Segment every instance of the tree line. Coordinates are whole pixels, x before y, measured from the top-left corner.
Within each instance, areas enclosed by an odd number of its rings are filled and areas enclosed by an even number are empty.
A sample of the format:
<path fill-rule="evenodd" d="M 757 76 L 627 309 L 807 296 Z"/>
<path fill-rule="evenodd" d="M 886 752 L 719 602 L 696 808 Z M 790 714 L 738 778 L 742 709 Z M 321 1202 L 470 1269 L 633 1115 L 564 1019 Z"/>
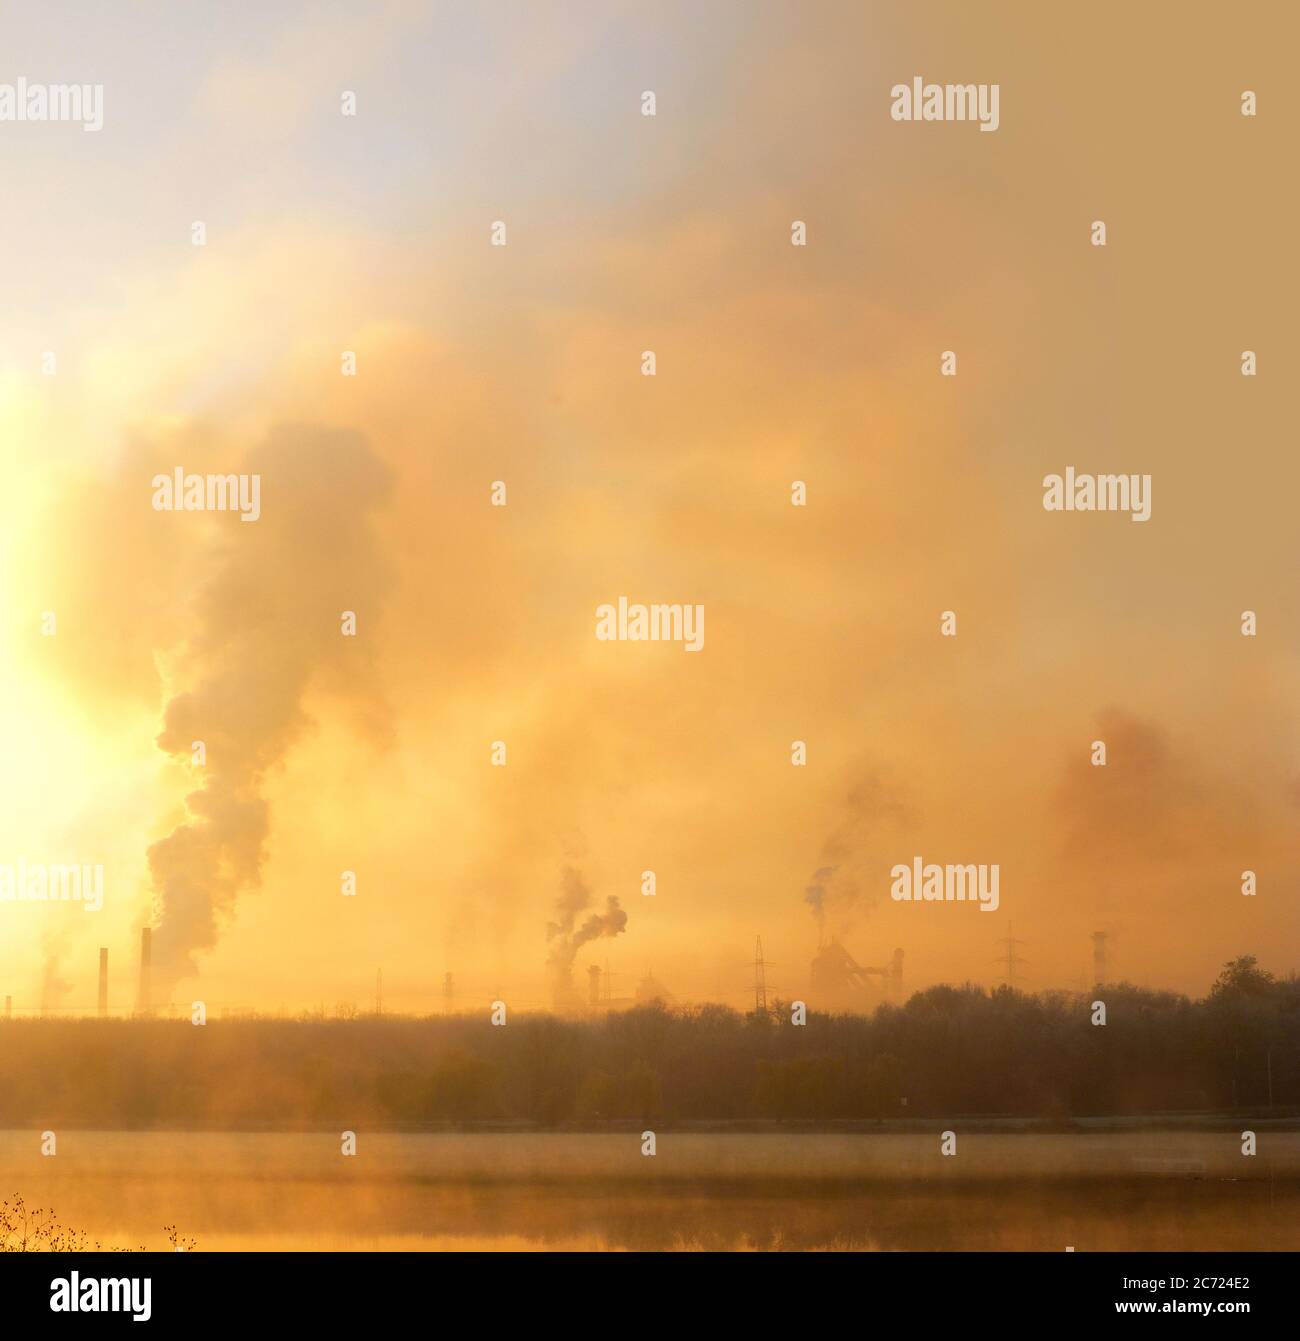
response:
<path fill-rule="evenodd" d="M 1203 1000 L 1119 983 L 1083 994 L 937 985 L 869 1015 L 809 1013 L 800 1026 L 789 1002 L 749 1015 L 718 1004 L 676 1008 L 659 1004 L 593 1017 L 515 1016 L 499 1027 L 483 1016 L 325 1018 L 237 1017 L 195 1027 L 186 1020 L 0 1020 L 0 1126 L 380 1126 L 488 1122 L 541 1124 L 769 1119 L 827 1121 L 990 1115 L 1055 1119 L 1218 1111 L 1300 1112 L 1300 978 L 1275 979 L 1246 956 L 1228 964 Z"/>

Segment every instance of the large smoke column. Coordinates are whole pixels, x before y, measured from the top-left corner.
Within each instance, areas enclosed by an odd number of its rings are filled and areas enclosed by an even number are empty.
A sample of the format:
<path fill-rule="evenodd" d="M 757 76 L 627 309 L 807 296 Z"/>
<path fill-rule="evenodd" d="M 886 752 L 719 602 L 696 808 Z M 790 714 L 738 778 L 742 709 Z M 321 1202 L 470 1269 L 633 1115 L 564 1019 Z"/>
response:
<path fill-rule="evenodd" d="M 196 971 L 195 954 L 213 948 L 241 890 L 259 882 L 270 820 L 261 787 L 267 770 L 281 762 L 308 722 L 303 694 L 315 681 L 331 692 L 366 696 L 382 576 L 368 513 L 389 491 L 389 472 L 357 435 L 307 426 L 279 429 L 239 467 L 261 477 L 261 518 L 247 524 L 236 515 L 159 514 L 159 525 L 217 527 L 221 545 L 193 612 L 197 624 L 176 669 L 177 678 L 187 685 L 166 706 L 158 747 L 189 764 L 193 741 L 203 740 L 207 755 L 200 788 L 185 798 L 189 818 L 147 850 L 158 921 L 153 937 L 154 979 L 158 992 Z M 357 637 L 342 636 L 341 613 L 356 611 Z"/>
<path fill-rule="evenodd" d="M 556 918 L 547 925 L 547 937 L 551 945 L 547 960 L 553 976 L 553 992 L 557 1004 L 563 1004 L 573 995 L 572 970 L 577 951 L 583 945 L 597 938 L 617 936 L 626 928 L 627 916 L 616 896 L 607 896 L 605 913 L 591 913 L 578 925 L 577 918 L 591 903 L 591 892 L 579 872 L 571 866 L 563 869 L 561 893 L 555 904 Z"/>

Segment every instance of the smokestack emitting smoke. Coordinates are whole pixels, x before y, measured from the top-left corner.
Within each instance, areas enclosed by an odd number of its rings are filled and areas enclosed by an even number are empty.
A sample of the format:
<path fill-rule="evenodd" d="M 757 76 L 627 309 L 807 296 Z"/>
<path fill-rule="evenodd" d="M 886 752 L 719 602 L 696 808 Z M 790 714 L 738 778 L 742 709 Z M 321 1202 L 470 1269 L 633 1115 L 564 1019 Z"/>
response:
<path fill-rule="evenodd" d="M 591 903 L 591 892 L 575 868 L 566 866 L 562 874 L 562 891 L 555 904 L 556 919 L 548 923 L 547 938 L 552 943 L 548 958 L 553 978 L 553 993 L 557 1005 L 567 1004 L 573 998 L 572 969 L 577 950 L 593 939 L 616 936 L 626 928 L 627 916 L 615 896 L 607 896 L 605 912 L 588 914 L 579 927 L 576 919 Z"/>
<path fill-rule="evenodd" d="M 148 1014 L 150 1010 L 152 954 L 152 929 L 146 926 L 141 931 L 141 942 L 140 970 L 137 1009 L 138 1013 Z"/>
<path fill-rule="evenodd" d="M 262 513 L 255 523 L 228 526 L 213 577 L 196 600 L 196 629 L 186 646 L 176 676 L 185 686 L 167 702 L 159 747 L 190 766 L 196 741 L 204 744 L 201 786 L 185 798 L 190 817 L 147 851 L 157 903 L 159 977 L 168 985 L 196 972 L 195 954 L 212 948 L 242 889 L 259 883 L 270 819 L 261 784 L 268 769 L 281 762 L 309 721 L 303 699 L 317 674 L 328 674 L 330 691 L 349 690 L 369 677 L 382 577 L 368 514 L 390 491 L 389 472 L 358 435 L 300 426 L 276 430 L 264 445 L 249 453 L 243 468 L 262 479 Z M 354 633 L 345 632 L 344 612 L 355 615 Z"/>
<path fill-rule="evenodd" d="M 107 1014 L 108 1006 L 108 951 L 107 947 L 100 947 L 99 952 L 99 967 L 97 1011 L 100 1018 L 104 1018 Z"/>

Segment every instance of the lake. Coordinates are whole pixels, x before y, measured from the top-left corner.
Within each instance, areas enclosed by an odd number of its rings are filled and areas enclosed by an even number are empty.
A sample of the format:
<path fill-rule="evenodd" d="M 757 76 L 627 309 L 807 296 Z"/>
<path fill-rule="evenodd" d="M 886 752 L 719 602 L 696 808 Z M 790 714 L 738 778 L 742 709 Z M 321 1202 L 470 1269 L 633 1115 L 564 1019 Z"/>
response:
<path fill-rule="evenodd" d="M 1244 1158 L 1235 1132 L 1139 1131 L 1058 1134 L 963 1133 L 955 1157 L 939 1155 L 939 1123 L 933 1133 L 660 1132 L 654 1157 L 642 1156 L 640 1133 L 357 1133 L 357 1155 L 341 1156 L 339 1133 L 57 1132 L 57 1154 L 42 1157 L 38 1131 L 0 1131 L 0 1199 L 20 1195 L 109 1247 L 166 1247 L 163 1225 L 174 1223 L 203 1250 L 1065 1250 L 1300 1250 L 1300 1133 L 1260 1131 L 1258 1155 Z"/>

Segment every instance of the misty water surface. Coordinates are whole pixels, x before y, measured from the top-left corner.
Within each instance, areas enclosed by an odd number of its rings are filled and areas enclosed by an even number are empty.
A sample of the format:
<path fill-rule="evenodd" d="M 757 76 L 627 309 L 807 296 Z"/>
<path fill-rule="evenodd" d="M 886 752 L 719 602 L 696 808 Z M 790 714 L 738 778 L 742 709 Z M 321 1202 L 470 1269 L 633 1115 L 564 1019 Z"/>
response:
<path fill-rule="evenodd" d="M 690 1249 L 1041 1250 L 1300 1249 L 1300 1133 L 1264 1133 L 1259 1156 L 1247 1160 L 1232 1133 L 1166 1132 L 1043 1135 L 961 1134 L 956 1158 L 939 1157 L 937 1134 L 660 1134 L 656 1157 L 642 1157 L 638 1133 L 358 1133 L 358 1155 L 343 1158 L 336 1133 L 66 1132 L 58 1133 L 58 1155 L 41 1157 L 38 1132 L 0 1132 L 0 1194 L 55 1208 L 62 1220 L 110 1246 L 164 1247 L 163 1225 L 175 1222 L 201 1249 Z"/>

